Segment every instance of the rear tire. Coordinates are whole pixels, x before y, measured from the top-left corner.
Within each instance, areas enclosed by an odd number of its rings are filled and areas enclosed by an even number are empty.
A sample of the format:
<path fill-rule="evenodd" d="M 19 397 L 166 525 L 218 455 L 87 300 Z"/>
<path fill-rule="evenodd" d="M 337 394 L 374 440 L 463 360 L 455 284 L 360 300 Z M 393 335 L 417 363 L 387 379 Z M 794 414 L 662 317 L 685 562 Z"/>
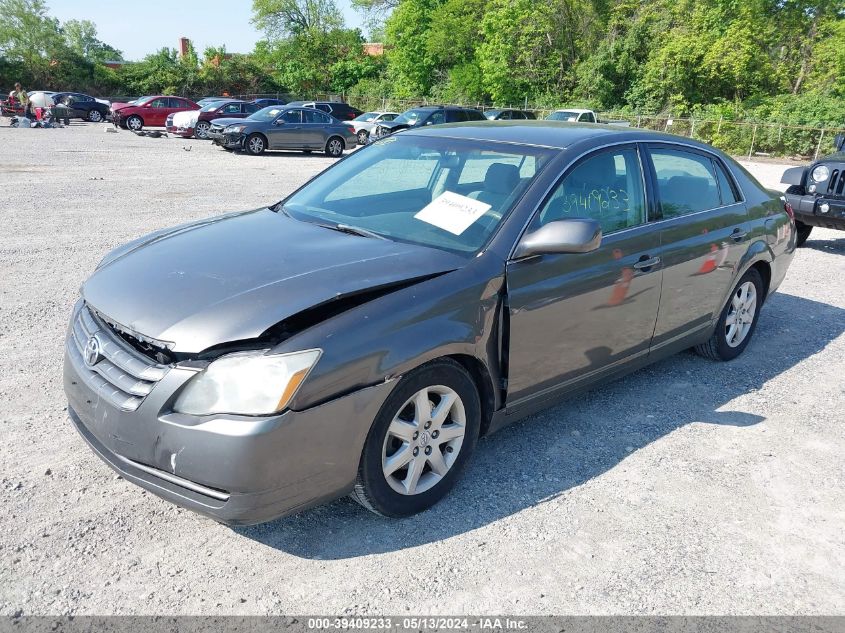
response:
<path fill-rule="evenodd" d="M 333 136 L 328 139 L 325 148 L 325 154 L 330 157 L 337 158 L 343 155 L 344 147 L 344 142 L 339 136 Z"/>
<path fill-rule="evenodd" d="M 810 225 L 805 224 L 799 221 L 796 221 L 797 236 L 796 245 L 798 247 L 802 247 L 805 243 L 809 237 L 812 231 L 813 227 Z"/>
<path fill-rule="evenodd" d="M 718 361 L 729 361 L 739 356 L 749 344 L 757 325 L 764 296 L 763 281 L 758 271 L 752 268 L 743 275 L 733 290 L 720 316 L 713 334 L 707 342 L 696 346 L 695 351 L 700 355 Z"/>
<path fill-rule="evenodd" d="M 363 129 L 357 133 L 357 141 L 359 145 L 366 145 L 368 141 L 369 134 L 367 130 Z"/>
<path fill-rule="evenodd" d="M 480 430 L 480 399 L 472 378 L 460 364 L 449 359 L 441 359 L 429 363 L 407 374 L 394 389 L 377 415 L 366 440 L 352 497 L 371 512 L 390 517 L 405 517 L 424 511 L 442 499 L 453 487 L 475 448 Z"/>

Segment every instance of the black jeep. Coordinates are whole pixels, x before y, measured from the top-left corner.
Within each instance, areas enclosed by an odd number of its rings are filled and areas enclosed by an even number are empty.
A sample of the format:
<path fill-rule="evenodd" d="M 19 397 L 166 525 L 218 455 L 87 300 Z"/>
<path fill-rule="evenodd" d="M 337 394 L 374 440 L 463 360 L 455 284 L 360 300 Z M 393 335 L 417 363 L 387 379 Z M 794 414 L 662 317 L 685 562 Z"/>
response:
<path fill-rule="evenodd" d="M 797 245 L 802 246 L 809 236 L 814 226 L 845 230 L 845 134 L 836 136 L 835 143 L 836 152 L 819 159 L 807 167 L 796 167 L 785 170 L 781 182 L 789 185 L 785 195 L 795 212 L 797 229 Z"/>

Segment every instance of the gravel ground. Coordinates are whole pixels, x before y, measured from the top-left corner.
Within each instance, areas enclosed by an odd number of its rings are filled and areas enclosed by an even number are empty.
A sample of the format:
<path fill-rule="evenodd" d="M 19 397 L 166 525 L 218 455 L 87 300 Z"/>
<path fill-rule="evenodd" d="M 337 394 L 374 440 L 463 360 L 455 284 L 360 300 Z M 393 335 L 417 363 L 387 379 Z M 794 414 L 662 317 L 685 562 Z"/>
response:
<path fill-rule="evenodd" d="M 0 452 L 4 514 L 0 520 L 0 614 L 335 614 L 340 613 L 409 614 L 487 612 L 528 614 L 845 614 L 845 415 L 845 234 L 818 229 L 796 256 L 784 285 L 764 308 L 754 341 L 741 359 L 722 365 L 685 353 L 519 423 L 481 442 L 467 475 L 449 498 L 432 510 L 407 520 L 386 520 L 371 514 L 347 499 L 263 526 L 233 530 L 167 503 L 116 477 L 86 446 L 67 421 L 60 376 L 64 331 L 79 286 L 107 250 L 144 232 L 225 211 L 255 207 L 275 200 L 332 162 L 318 155 L 278 154 L 257 158 L 229 154 L 202 142 L 103 133 L 104 126 L 76 125 L 64 130 L 0 130 L 3 238 L 0 242 L 0 426 L 7 448 Z M 767 185 L 776 187 L 782 165 L 745 163 Z"/>

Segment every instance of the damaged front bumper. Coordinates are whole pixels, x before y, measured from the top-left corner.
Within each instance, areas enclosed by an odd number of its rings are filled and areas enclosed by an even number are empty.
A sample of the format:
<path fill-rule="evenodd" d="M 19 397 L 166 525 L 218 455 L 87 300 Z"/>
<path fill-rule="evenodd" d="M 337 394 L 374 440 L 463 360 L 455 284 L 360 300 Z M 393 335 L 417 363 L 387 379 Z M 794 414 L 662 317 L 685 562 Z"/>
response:
<path fill-rule="evenodd" d="M 246 136 L 246 134 L 242 133 L 209 132 L 207 136 L 214 144 L 219 145 L 228 149 L 243 149 Z"/>
<path fill-rule="evenodd" d="M 84 318 L 82 302 L 76 306 L 65 349 L 64 382 L 70 420 L 89 445 L 104 461 L 126 479 L 170 501 L 230 525 L 246 525 L 267 521 L 349 493 L 354 485 L 364 441 L 375 416 L 393 387 L 392 381 L 369 387 L 302 411 L 288 410 L 278 415 L 262 417 L 226 415 L 193 416 L 173 412 L 172 405 L 180 391 L 198 370 L 180 365 L 154 366 L 159 374 L 142 368 L 142 357 L 101 321 Z M 78 339 L 97 336 L 104 358 L 93 365 L 87 364 Z M 127 376 L 128 371 L 151 377 L 151 386 L 134 376 Z M 142 395 L 125 395 L 123 387 Z"/>

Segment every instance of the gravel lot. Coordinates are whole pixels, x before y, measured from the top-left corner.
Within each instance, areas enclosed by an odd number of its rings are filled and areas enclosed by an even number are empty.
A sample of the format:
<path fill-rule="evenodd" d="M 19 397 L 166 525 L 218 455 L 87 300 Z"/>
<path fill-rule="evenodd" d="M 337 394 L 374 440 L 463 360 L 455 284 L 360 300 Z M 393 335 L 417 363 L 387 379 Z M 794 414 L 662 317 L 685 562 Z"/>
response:
<path fill-rule="evenodd" d="M 0 521 L 0 614 L 418 614 L 483 612 L 527 614 L 845 614 L 845 391 L 845 234 L 817 229 L 795 259 L 785 283 L 764 309 L 753 344 L 739 360 L 721 365 L 684 353 L 513 426 L 481 442 L 465 477 L 447 501 L 420 516 L 400 521 L 378 518 L 347 499 L 263 526 L 233 530 L 167 503 L 116 477 L 86 446 L 66 419 L 61 370 L 64 331 L 80 285 L 108 249 L 148 231 L 229 210 L 257 207 L 275 200 L 332 162 L 318 155 L 277 154 L 256 158 L 231 154 L 194 140 L 139 138 L 127 132 L 104 134 L 104 126 L 76 125 L 60 130 L 0 129 L 3 238 L 0 242 L 0 426 L 7 448 L 0 453 L 4 513 Z M 746 164 L 766 184 L 776 187 L 783 165 Z"/>

